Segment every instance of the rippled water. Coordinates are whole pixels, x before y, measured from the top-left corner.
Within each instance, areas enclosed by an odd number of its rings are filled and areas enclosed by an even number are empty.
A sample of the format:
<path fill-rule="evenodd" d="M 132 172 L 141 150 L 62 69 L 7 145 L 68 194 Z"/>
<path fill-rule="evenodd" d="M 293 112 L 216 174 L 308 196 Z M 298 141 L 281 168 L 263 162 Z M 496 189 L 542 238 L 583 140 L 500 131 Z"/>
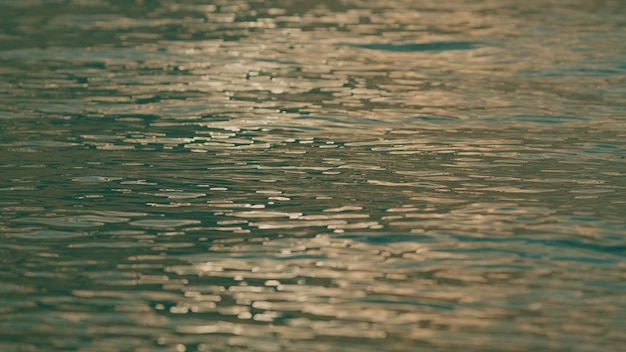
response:
<path fill-rule="evenodd" d="M 1 0 L 0 9 L 0 350 L 5 351 L 614 351 L 626 349 L 626 45 L 626 7 L 622 1 L 553 0 L 549 1 L 299 1 L 295 0 L 243 1 Z"/>

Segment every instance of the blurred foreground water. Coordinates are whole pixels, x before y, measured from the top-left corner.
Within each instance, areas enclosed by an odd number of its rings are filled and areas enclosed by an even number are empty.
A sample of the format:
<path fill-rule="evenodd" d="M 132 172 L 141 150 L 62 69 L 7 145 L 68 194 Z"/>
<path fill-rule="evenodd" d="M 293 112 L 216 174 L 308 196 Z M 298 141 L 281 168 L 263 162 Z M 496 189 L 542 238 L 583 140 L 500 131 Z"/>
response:
<path fill-rule="evenodd" d="M 0 0 L 0 351 L 617 351 L 626 349 L 626 7 L 622 0 L 482 1 L 300 1 L 296 0 L 244 1 Z"/>

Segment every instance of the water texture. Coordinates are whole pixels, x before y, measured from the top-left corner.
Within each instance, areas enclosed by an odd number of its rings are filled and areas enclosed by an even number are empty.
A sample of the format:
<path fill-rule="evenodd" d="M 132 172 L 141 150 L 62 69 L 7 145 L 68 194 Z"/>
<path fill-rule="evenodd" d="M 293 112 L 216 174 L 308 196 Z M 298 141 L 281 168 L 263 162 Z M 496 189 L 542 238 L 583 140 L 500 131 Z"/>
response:
<path fill-rule="evenodd" d="M 0 0 L 0 351 L 622 351 L 626 349 L 626 9 L 622 1 L 596 0 L 309 1 L 299 0 L 242 1 Z"/>

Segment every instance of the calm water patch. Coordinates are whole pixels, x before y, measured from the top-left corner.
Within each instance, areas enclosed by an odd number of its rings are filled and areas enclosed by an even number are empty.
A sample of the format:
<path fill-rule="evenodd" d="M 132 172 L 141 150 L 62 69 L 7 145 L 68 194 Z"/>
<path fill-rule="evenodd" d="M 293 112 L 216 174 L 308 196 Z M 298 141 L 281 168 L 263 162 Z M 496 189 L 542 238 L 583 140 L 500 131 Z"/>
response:
<path fill-rule="evenodd" d="M 349 45 L 358 48 L 396 52 L 408 52 L 431 51 L 467 50 L 475 48 L 478 44 L 469 42 L 433 42 L 429 43 L 403 44 L 386 44 L 382 43 L 374 44 L 363 44 Z"/>

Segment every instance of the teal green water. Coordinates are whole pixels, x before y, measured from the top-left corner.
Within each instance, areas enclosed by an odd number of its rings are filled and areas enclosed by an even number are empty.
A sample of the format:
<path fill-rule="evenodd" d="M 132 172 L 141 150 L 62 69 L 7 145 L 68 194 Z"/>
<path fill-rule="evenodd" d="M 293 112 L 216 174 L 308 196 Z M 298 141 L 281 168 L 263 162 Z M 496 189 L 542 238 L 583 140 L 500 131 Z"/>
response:
<path fill-rule="evenodd" d="M 0 351 L 623 351 L 626 347 L 626 9 L 622 1 L 487 1 L 234 1 L 0 0 Z"/>

